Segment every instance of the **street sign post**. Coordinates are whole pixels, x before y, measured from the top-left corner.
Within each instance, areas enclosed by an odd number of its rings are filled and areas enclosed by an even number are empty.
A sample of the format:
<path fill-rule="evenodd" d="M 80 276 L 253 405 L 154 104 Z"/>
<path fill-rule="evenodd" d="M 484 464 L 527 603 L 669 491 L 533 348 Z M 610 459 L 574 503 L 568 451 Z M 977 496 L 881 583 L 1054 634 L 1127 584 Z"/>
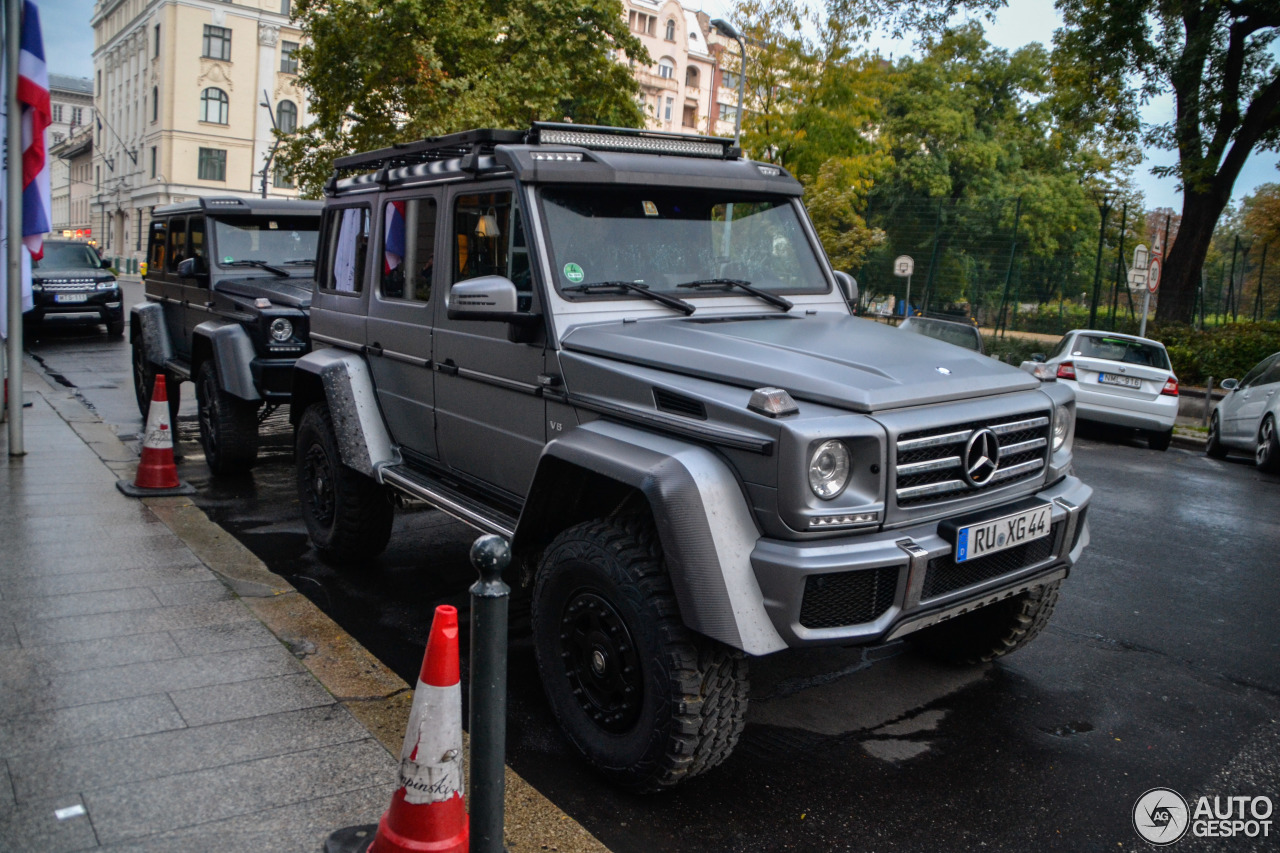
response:
<path fill-rule="evenodd" d="M 1140 323 L 1139 335 L 1145 337 L 1145 330 L 1151 295 L 1157 292 L 1161 270 L 1161 264 L 1159 258 L 1155 258 L 1150 261 L 1146 274 L 1146 288 L 1144 294 L 1142 316 Z"/>
<path fill-rule="evenodd" d="M 909 315 L 910 305 L 911 278 L 914 268 L 914 261 L 911 256 L 901 255 L 895 259 L 893 267 L 895 276 L 899 277 L 903 277 L 907 279 L 906 295 L 904 303 L 904 317 Z"/>

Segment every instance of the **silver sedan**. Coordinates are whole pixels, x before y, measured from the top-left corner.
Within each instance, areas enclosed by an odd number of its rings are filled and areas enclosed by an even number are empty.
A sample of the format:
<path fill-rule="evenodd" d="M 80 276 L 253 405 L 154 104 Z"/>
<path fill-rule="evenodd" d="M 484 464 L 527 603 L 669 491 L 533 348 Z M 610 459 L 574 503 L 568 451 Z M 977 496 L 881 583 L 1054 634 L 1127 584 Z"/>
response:
<path fill-rule="evenodd" d="M 1213 413 L 1206 452 L 1211 457 L 1223 459 L 1231 449 L 1252 453 L 1259 469 L 1280 474 L 1280 438 L 1277 434 L 1277 426 L 1280 422 L 1280 353 L 1275 353 L 1262 361 L 1246 374 L 1242 380 L 1226 379 L 1221 387 L 1229 392 Z"/>

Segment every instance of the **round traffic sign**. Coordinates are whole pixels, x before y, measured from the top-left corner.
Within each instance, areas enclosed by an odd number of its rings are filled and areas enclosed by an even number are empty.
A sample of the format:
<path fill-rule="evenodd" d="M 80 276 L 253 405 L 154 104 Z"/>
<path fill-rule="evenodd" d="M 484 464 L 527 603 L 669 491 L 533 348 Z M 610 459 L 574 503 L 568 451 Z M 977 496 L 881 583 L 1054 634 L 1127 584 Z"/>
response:
<path fill-rule="evenodd" d="M 1153 294 L 1157 292 L 1161 269 L 1161 264 L 1159 258 L 1150 260 L 1147 272 L 1147 289 Z"/>
<path fill-rule="evenodd" d="M 893 267 L 895 275 L 899 277 L 908 277 L 912 275 L 914 267 L 914 261 L 911 256 L 903 255 L 895 259 Z"/>

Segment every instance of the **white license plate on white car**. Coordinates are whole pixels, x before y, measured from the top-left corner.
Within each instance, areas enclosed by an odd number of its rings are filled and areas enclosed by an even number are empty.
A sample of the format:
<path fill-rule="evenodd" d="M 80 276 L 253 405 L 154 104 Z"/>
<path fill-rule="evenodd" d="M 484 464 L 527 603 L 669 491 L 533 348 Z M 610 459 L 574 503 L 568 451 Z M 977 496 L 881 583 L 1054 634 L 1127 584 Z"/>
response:
<path fill-rule="evenodd" d="M 1106 373 L 1100 373 L 1098 381 L 1103 384 L 1107 384 L 1133 388 L 1141 388 L 1141 382 L 1140 378 L 1121 375 Z"/>
<path fill-rule="evenodd" d="M 1051 528 L 1051 506 L 1046 504 L 1032 509 L 960 528 L 957 533 L 955 559 L 957 563 L 1005 550 L 1049 535 Z"/>
<path fill-rule="evenodd" d="M 87 294 L 79 293 L 71 293 L 67 294 L 55 294 L 55 301 L 58 303 L 81 303 L 87 301 Z"/>

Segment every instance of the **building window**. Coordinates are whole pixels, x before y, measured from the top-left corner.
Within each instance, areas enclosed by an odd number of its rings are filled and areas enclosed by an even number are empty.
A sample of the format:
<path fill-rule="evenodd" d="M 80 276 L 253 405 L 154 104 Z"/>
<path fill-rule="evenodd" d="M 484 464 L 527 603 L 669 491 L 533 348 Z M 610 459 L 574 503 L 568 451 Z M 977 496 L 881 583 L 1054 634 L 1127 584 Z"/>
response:
<path fill-rule="evenodd" d="M 64 134 L 58 132 L 52 133 L 53 141 L 55 145 L 61 142 L 64 138 Z"/>
<path fill-rule="evenodd" d="M 665 40 L 673 42 L 675 41 L 675 30 L 676 26 L 673 18 L 666 21 L 665 30 Z"/>
<path fill-rule="evenodd" d="M 201 121 L 219 124 L 228 124 L 229 116 L 229 104 L 228 97 L 225 92 L 217 88 L 208 88 L 203 91 L 201 98 Z"/>
<path fill-rule="evenodd" d="M 740 75 L 733 72 L 723 71 L 721 77 L 721 85 L 722 87 L 736 90 L 739 87 Z"/>
<path fill-rule="evenodd" d="M 55 123 L 61 123 L 63 119 L 63 104 L 52 104 L 52 121 Z"/>
<path fill-rule="evenodd" d="M 292 189 L 295 185 L 290 174 L 286 169 L 278 167 L 273 172 L 273 186 L 277 188 Z"/>
<path fill-rule="evenodd" d="M 667 97 L 665 101 L 664 119 L 669 122 L 672 118 L 673 102 L 673 97 Z"/>
<path fill-rule="evenodd" d="M 675 75 L 675 61 L 668 57 L 662 57 L 659 61 L 658 66 L 659 76 L 664 79 L 673 79 Z"/>
<path fill-rule="evenodd" d="M 203 57 L 219 60 L 229 61 L 231 57 L 231 29 L 209 25 L 203 25 Z"/>
<path fill-rule="evenodd" d="M 287 134 L 291 134 L 295 132 L 297 128 L 298 113 L 296 105 L 292 101 L 284 100 L 278 105 L 277 114 L 277 124 L 280 131 Z"/>
<path fill-rule="evenodd" d="M 158 173 L 158 154 L 157 147 L 150 147 L 150 178 L 156 178 Z"/>
<path fill-rule="evenodd" d="M 160 37 L 161 27 L 159 23 L 154 26 L 154 38 L 153 57 L 157 59 L 160 55 Z"/>
<path fill-rule="evenodd" d="M 83 107 L 73 107 L 71 110 L 71 125 L 79 125 L 83 124 Z"/>
<path fill-rule="evenodd" d="M 689 128 L 696 128 L 696 108 L 691 105 L 684 105 L 683 112 L 682 126 Z"/>
<path fill-rule="evenodd" d="M 219 149 L 199 148 L 198 175 L 200 180 L 225 181 L 226 165 L 226 151 Z"/>
<path fill-rule="evenodd" d="M 281 0 L 280 14 L 291 17 L 291 0 Z"/>
<path fill-rule="evenodd" d="M 724 104 L 718 104 L 718 121 L 734 121 L 737 113 L 736 107 Z"/>
<path fill-rule="evenodd" d="M 629 15 L 629 26 L 632 31 L 643 34 L 654 35 L 656 26 L 656 17 L 639 12 L 631 11 Z"/>
<path fill-rule="evenodd" d="M 281 57 L 280 72 L 285 73 L 296 74 L 298 70 L 298 62 L 295 54 L 300 44 L 294 42 L 282 41 L 281 46 Z"/>
<path fill-rule="evenodd" d="M 154 123 L 158 120 L 158 87 L 153 87 L 152 98 L 152 105 L 151 122 Z"/>
<path fill-rule="evenodd" d="M 686 79 L 685 83 L 686 87 L 695 89 L 699 87 L 699 72 L 696 66 L 690 65 L 686 71 Z"/>

